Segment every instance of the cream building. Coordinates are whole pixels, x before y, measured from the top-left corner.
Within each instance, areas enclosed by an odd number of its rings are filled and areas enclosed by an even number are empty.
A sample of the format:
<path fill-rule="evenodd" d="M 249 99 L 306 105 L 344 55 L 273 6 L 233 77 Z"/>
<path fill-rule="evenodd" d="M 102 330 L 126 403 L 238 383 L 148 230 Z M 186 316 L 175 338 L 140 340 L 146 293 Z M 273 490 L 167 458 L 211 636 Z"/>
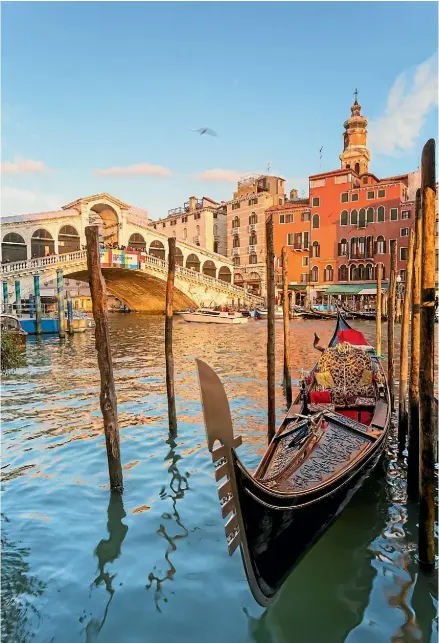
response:
<path fill-rule="evenodd" d="M 159 232 L 196 245 L 219 254 L 226 255 L 226 224 L 227 212 L 225 207 L 208 197 L 197 198 L 192 196 L 183 206 L 169 210 L 167 217 L 156 221 L 151 221 L 150 225 Z"/>
<path fill-rule="evenodd" d="M 235 269 L 235 285 L 246 287 L 255 294 L 266 295 L 266 259 L 265 210 L 274 205 L 282 205 L 285 201 L 285 180 L 280 177 L 253 174 L 242 178 L 238 184 L 232 200 L 226 202 L 227 216 L 227 256 L 232 259 Z"/>

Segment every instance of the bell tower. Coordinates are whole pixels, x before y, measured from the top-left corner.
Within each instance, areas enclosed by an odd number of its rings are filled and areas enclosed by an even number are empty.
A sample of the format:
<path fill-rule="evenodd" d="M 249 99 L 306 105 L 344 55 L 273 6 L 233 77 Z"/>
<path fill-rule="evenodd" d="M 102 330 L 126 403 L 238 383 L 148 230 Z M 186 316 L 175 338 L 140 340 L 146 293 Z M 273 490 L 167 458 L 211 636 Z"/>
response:
<path fill-rule="evenodd" d="M 368 166 L 371 156 L 367 146 L 367 119 L 361 115 L 361 106 L 358 102 L 358 90 L 356 89 L 354 93 L 354 103 L 351 108 L 351 115 L 344 123 L 345 131 L 343 135 L 344 139 L 344 149 L 340 157 L 342 170 L 348 168 L 352 169 L 358 174 L 362 174 L 368 172 Z"/>

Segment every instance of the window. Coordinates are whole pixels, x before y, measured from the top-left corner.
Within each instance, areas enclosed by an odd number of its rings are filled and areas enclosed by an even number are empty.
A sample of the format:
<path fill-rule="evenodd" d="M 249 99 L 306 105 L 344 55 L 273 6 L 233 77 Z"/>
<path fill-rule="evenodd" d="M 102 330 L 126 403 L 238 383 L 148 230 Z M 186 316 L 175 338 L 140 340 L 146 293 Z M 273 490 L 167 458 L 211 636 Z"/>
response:
<path fill-rule="evenodd" d="M 398 209 L 396 208 L 391 208 L 390 211 L 390 219 L 391 221 L 399 219 L 398 218 Z"/>
<path fill-rule="evenodd" d="M 331 265 L 327 265 L 324 271 L 324 276 L 323 278 L 325 282 L 333 281 L 333 268 Z"/>
<path fill-rule="evenodd" d="M 186 240 L 187 238 L 187 228 L 184 228 L 183 231 L 183 239 Z"/>
<path fill-rule="evenodd" d="M 348 243 L 346 239 L 344 238 L 339 242 L 338 247 L 338 256 L 347 256 L 348 254 Z"/>
<path fill-rule="evenodd" d="M 237 235 L 233 237 L 233 248 L 239 248 L 240 246 L 240 239 L 238 235 Z"/>
<path fill-rule="evenodd" d="M 303 212 L 301 216 L 301 221 L 304 222 L 310 221 L 310 212 Z"/>
<path fill-rule="evenodd" d="M 248 204 L 249 206 L 254 205 L 258 203 L 258 199 L 257 197 L 253 197 L 249 199 Z"/>
<path fill-rule="evenodd" d="M 349 196 L 348 192 L 343 192 L 345 193 L 341 193 L 341 203 L 347 203 L 349 200 Z"/>
<path fill-rule="evenodd" d="M 216 223 L 213 228 L 213 230 L 214 236 L 218 236 L 218 226 Z"/>
<path fill-rule="evenodd" d="M 316 257 L 320 257 L 320 246 L 318 242 L 316 240 L 312 245 L 312 256 L 318 258 Z"/>
<path fill-rule="evenodd" d="M 240 226 L 240 220 L 238 216 L 235 216 L 233 220 L 232 221 L 232 228 L 239 228 Z"/>
<path fill-rule="evenodd" d="M 357 225 L 358 221 L 358 211 L 355 209 L 351 211 L 351 225 Z"/>
<path fill-rule="evenodd" d="M 406 247 L 401 247 L 400 250 L 400 260 L 403 261 L 407 261 L 408 257 L 408 248 Z"/>
<path fill-rule="evenodd" d="M 357 193 L 352 193 L 351 196 L 351 200 L 352 202 L 360 200 L 359 199 L 359 194 Z"/>
<path fill-rule="evenodd" d="M 287 214 L 286 217 L 286 223 L 293 223 L 294 221 L 294 215 L 292 214 Z"/>
<path fill-rule="evenodd" d="M 350 257 L 355 258 L 357 257 L 359 252 L 358 245 L 358 239 L 356 238 L 352 238 L 351 241 Z"/>
<path fill-rule="evenodd" d="M 377 222 L 384 222 L 385 220 L 385 210 L 384 206 L 379 206 L 377 209 Z"/>
<path fill-rule="evenodd" d="M 240 209 L 240 204 L 241 206 L 240 202 L 234 202 L 236 203 L 232 203 L 232 210 Z"/>
<path fill-rule="evenodd" d="M 312 218 L 312 228 L 314 229 L 318 229 L 320 226 L 320 219 L 318 214 L 314 214 Z"/>
<path fill-rule="evenodd" d="M 304 232 L 303 235 L 303 249 L 307 250 L 308 248 L 309 250 L 309 232 Z"/>
<path fill-rule="evenodd" d="M 311 281 L 314 282 L 318 282 L 319 278 L 319 270 L 317 266 L 315 266 L 312 268 L 311 275 Z"/>
<path fill-rule="evenodd" d="M 196 235 L 199 236 L 200 232 L 200 227 L 198 224 L 196 227 Z"/>
<path fill-rule="evenodd" d="M 373 223 L 374 221 L 374 211 L 372 207 L 371 207 L 367 209 L 367 215 L 366 217 L 367 223 Z"/>
<path fill-rule="evenodd" d="M 358 278 L 358 270 L 355 264 L 352 264 L 350 268 L 350 281 L 356 281 Z"/>
<path fill-rule="evenodd" d="M 365 279 L 368 280 L 372 280 L 374 277 L 374 269 L 372 264 L 367 264 L 365 268 Z"/>
<path fill-rule="evenodd" d="M 366 226 L 366 211 L 363 207 L 359 212 L 358 225 L 359 228 L 365 228 Z"/>
<path fill-rule="evenodd" d="M 249 245 L 257 245 L 257 236 L 253 231 L 249 237 Z"/>
<path fill-rule="evenodd" d="M 347 210 L 343 210 L 341 213 L 340 218 L 340 224 L 341 226 L 345 226 L 348 225 L 348 212 Z"/>
<path fill-rule="evenodd" d="M 294 233 L 288 233 L 287 236 L 287 244 L 288 246 L 292 246 L 294 243 Z"/>
<path fill-rule="evenodd" d="M 251 253 L 249 256 L 249 264 L 257 264 L 257 257 L 256 253 Z"/>
<path fill-rule="evenodd" d="M 319 207 L 320 205 L 320 198 L 318 197 L 313 197 L 312 200 L 312 207 Z"/>
<path fill-rule="evenodd" d="M 401 269 L 400 272 L 401 281 L 404 282 L 406 281 L 406 271 L 405 269 Z"/>
<path fill-rule="evenodd" d="M 308 273 L 301 273 L 300 276 L 300 282 L 301 284 L 308 283 L 308 277 L 309 277 Z"/>
<path fill-rule="evenodd" d="M 252 212 L 251 216 L 249 218 L 249 224 L 256 224 L 257 222 L 257 216 L 255 212 Z"/>
<path fill-rule="evenodd" d="M 363 184 L 368 184 L 369 180 L 368 177 L 364 177 L 363 180 Z"/>
<path fill-rule="evenodd" d="M 409 236 L 409 228 L 401 228 L 400 231 L 400 236 L 403 237 Z"/>
<path fill-rule="evenodd" d="M 370 200 L 375 198 L 375 192 L 372 190 L 368 190 L 367 193 L 367 199 Z"/>
<path fill-rule="evenodd" d="M 410 214 L 411 216 L 410 210 L 403 210 L 401 214 L 401 219 L 409 219 L 411 218 Z"/>
<path fill-rule="evenodd" d="M 294 247 L 298 249 L 301 248 L 302 248 L 302 233 L 295 233 L 294 236 Z"/>
<path fill-rule="evenodd" d="M 303 256 L 302 259 L 302 267 L 308 267 L 309 263 L 309 257 L 307 256 Z"/>
<path fill-rule="evenodd" d="M 164 221 L 162 224 L 162 228 L 166 228 L 166 224 Z"/>
<path fill-rule="evenodd" d="M 348 270 L 347 266 L 343 264 L 339 268 L 339 281 L 348 281 Z"/>
<path fill-rule="evenodd" d="M 240 264 L 240 258 L 239 256 L 235 256 L 234 258 L 233 256 L 232 262 L 233 260 L 233 265 L 235 266 L 239 266 Z"/>
<path fill-rule="evenodd" d="M 310 188 L 315 188 L 322 187 L 326 186 L 326 179 L 324 178 L 320 179 L 310 180 Z"/>
<path fill-rule="evenodd" d="M 386 190 L 384 189 L 379 189 L 378 192 L 378 198 L 385 198 L 386 194 Z"/>
<path fill-rule="evenodd" d="M 280 224 L 284 224 L 285 220 L 285 215 L 281 214 L 283 215 L 279 215 L 279 222 Z"/>
<path fill-rule="evenodd" d="M 279 198 L 278 203 L 279 201 L 279 205 L 283 205 L 283 199 L 281 198 Z"/>

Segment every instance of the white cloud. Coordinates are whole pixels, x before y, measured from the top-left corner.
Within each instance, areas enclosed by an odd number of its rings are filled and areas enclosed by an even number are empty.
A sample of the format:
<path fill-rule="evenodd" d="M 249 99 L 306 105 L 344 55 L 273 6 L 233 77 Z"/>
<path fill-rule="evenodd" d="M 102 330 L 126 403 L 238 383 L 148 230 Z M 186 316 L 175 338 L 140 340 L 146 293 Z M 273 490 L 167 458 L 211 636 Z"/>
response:
<path fill-rule="evenodd" d="M 44 173 L 51 171 L 42 161 L 37 161 L 29 159 L 17 159 L 14 161 L 9 161 L 1 163 L 1 170 L 3 174 L 14 175 Z"/>
<path fill-rule="evenodd" d="M 65 202 L 60 195 L 42 193 L 30 190 L 17 188 L 10 186 L 2 186 L 1 195 L 1 212 L 2 216 L 8 216 L 27 213 L 37 212 L 52 211 L 60 209 L 61 205 Z"/>
<path fill-rule="evenodd" d="M 98 169 L 94 171 L 96 175 L 109 176 L 153 176 L 166 177 L 172 174 L 171 170 L 165 167 L 157 165 L 153 165 L 146 163 L 132 165 L 121 167 L 116 167 L 104 169 Z"/>
<path fill-rule="evenodd" d="M 206 181 L 219 182 L 236 183 L 245 173 L 236 171 L 216 168 L 216 169 L 205 170 L 205 171 L 195 175 L 198 180 Z"/>
<path fill-rule="evenodd" d="M 369 143 L 372 150 L 383 154 L 394 155 L 399 152 L 412 149 L 415 145 L 429 113 L 438 103 L 438 58 L 436 53 L 417 67 L 410 82 L 407 81 L 409 73 L 404 72 L 397 77 L 389 93 L 385 112 L 382 116 L 369 124 Z"/>

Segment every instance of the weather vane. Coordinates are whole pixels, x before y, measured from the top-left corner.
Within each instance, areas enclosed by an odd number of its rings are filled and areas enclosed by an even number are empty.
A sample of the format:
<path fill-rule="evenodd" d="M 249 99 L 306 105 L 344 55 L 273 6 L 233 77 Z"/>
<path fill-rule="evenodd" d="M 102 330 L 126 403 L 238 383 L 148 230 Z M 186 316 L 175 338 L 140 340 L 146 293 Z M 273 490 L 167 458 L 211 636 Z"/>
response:
<path fill-rule="evenodd" d="M 323 146 L 322 146 L 319 151 L 320 163 L 320 170 L 322 166 L 322 154 Z"/>
<path fill-rule="evenodd" d="M 357 103 L 358 96 L 358 92 L 359 94 L 357 87 L 354 92 L 355 103 L 356 101 Z"/>
<path fill-rule="evenodd" d="M 270 174 L 271 164 L 270 160 L 269 162 L 268 160 L 267 169 L 267 174 Z"/>

